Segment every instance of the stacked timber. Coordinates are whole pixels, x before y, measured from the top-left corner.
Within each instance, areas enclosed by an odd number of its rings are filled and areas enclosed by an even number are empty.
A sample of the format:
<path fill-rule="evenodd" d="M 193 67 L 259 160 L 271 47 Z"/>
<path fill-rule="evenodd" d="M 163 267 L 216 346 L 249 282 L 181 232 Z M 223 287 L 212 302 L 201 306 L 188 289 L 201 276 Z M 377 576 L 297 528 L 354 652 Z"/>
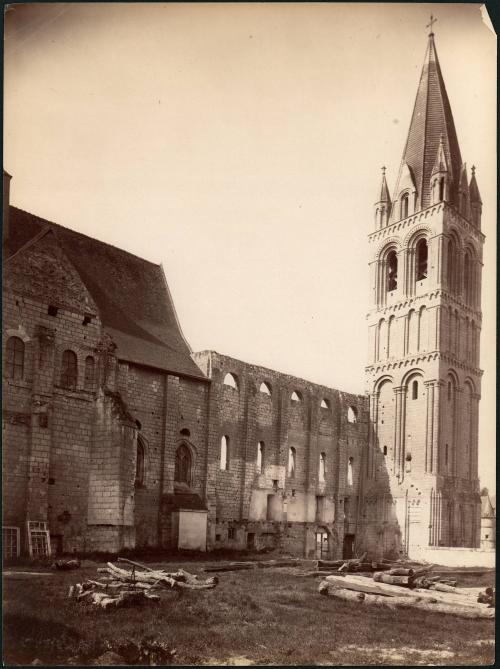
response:
<path fill-rule="evenodd" d="M 200 581 L 197 576 L 182 569 L 172 572 L 155 569 L 118 557 L 118 561 L 127 563 L 132 566 L 132 571 L 122 569 L 108 562 L 106 567 L 98 568 L 97 572 L 103 575 L 97 580 L 88 579 L 70 587 L 68 597 L 72 598 L 79 602 L 88 601 L 103 608 L 119 607 L 160 600 L 160 593 L 166 589 L 182 591 L 186 589 L 195 590 L 215 588 L 218 582 L 217 576 Z"/>
<path fill-rule="evenodd" d="M 386 606 L 392 608 L 415 608 L 432 612 L 437 612 L 467 618 L 494 618 L 494 609 L 486 601 L 486 597 L 477 596 L 477 592 L 455 587 L 447 583 L 441 583 L 430 576 L 422 588 L 424 576 L 432 567 L 416 570 L 412 568 L 398 567 L 392 570 L 375 572 L 372 577 L 350 574 L 333 574 L 326 577 L 319 585 L 319 593 L 339 599 L 361 603 Z"/>

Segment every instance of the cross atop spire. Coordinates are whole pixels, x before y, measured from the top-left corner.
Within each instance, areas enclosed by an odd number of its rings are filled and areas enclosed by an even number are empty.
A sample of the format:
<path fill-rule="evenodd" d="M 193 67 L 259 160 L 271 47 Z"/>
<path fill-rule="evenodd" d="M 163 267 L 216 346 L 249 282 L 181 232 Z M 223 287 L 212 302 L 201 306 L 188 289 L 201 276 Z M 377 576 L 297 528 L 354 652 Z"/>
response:
<path fill-rule="evenodd" d="M 433 30 L 433 25 L 436 21 L 437 23 L 437 19 L 433 17 L 433 16 L 431 13 L 429 22 L 426 26 L 426 28 L 430 28 L 429 36 L 434 35 Z"/>

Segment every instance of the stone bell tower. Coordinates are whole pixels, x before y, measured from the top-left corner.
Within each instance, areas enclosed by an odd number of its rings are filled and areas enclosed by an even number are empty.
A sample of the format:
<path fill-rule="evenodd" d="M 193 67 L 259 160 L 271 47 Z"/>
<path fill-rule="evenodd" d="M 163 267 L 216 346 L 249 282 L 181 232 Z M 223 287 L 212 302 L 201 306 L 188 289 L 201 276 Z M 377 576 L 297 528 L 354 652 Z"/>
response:
<path fill-rule="evenodd" d="M 367 318 L 369 329 L 369 358 L 366 374 L 370 403 L 371 428 L 362 503 L 363 509 L 359 530 L 359 543 L 374 553 L 397 554 L 403 552 L 416 557 L 430 547 L 449 546 L 479 547 L 480 535 L 480 504 L 478 478 L 478 404 L 480 396 L 479 342 L 481 327 L 481 277 L 482 265 L 481 200 L 473 166 L 470 181 L 461 155 L 451 109 L 436 51 L 431 19 L 427 48 L 407 138 L 392 199 L 383 167 L 381 185 L 374 212 L 373 230 L 370 234 L 371 304 Z"/>

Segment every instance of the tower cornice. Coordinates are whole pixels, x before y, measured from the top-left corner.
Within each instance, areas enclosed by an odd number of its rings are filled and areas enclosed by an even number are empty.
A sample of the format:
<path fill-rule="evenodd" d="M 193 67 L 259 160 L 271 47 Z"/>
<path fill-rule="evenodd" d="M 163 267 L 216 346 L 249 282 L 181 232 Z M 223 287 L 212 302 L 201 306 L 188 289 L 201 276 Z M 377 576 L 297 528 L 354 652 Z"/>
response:
<path fill-rule="evenodd" d="M 408 368 L 412 368 L 420 364 L 439 361 L 452 365 L 455 369 L 459 369 L 479 378 L 483 375 L 483 370 L 459 360 L 453 355 L 434 350 L 429 352 L 414 353 L 399 359 L 381 361 L 365 367 L 365 373 L 372 375 L 377 375 Z"/>
<path fill-rule="evenodd" d="M 485 235 L 476 227 L 459 213 L 454 206 L 446 202 L 440 202 L 399 221 L 393 223 L 385 227 L 369 233 L 368 238 L 369 242 L 372 243 L 378 240 L 382 240 L 398 233 L 402 230 L 409 229 L 416 224 L 425 222 L 429 217 L 441 211 L 451 214 L 452 222 L 457 224 L 465 231 L 483 244 L 485 240 Z"/>

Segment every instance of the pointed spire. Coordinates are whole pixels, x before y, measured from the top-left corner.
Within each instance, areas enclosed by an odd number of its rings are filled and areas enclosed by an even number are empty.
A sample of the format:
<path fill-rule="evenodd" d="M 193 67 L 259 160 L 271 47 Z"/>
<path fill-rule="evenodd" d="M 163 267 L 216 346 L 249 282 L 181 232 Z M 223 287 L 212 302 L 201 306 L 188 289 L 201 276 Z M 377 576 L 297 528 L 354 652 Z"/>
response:
<path fill-rule="evenodd" d="M 472 174 L 469 186 L 470 201 L 472 205 L 474 203 L 482 204 L 482 202 L 477 183 L 475 175 L 476 168 L 475 168 L 474 164 L 471 169 L 471 174 Z"/>
<path fill-rule="evenodd" d="M 386 168 L 384 165 L 381 169 L 382 173 L 382 177 L 379 202 L 389 203 L 390 205 L 391 201 L 389 191 L 385 174 L 386 174 Z"/>
<path fill-rule="evenodd" d="M 393 199 L 398 199 L 401 188 L 400 182 L 403 166 L 407 165 L 414 176 L 417 193 L 416 212 L 431 205 L 431 177 L 435 167 L 438 155 L 447 168 L 449 183 L 448 201 L 457 204 L 458 196 L 458 184 L 462 162 L 452 114 L 436 51 L 432 26 L 435 20 L 431 16 L 430 30 L 426 54 L 421 74 L 406 144 L 403 155 L 395 192 Z"/>

